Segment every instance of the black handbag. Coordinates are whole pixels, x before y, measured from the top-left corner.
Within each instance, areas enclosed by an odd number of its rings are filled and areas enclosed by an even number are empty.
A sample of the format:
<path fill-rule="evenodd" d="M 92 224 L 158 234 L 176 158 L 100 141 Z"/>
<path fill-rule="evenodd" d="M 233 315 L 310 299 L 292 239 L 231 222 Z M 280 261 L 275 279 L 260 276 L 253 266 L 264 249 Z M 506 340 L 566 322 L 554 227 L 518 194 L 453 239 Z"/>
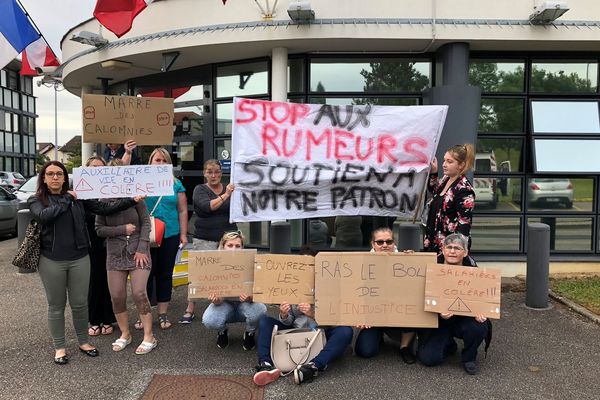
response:
<path fill-rule="evenodd" d="M 35 271 L 38 269 L 41 251 L 40 247 L 41 237 L 41 225 L 34 220 L 31 221 L 26 229 L 24 240 L 19 247 L 15 256 L 12 262 L 12 264 L 20 268 Z"/>

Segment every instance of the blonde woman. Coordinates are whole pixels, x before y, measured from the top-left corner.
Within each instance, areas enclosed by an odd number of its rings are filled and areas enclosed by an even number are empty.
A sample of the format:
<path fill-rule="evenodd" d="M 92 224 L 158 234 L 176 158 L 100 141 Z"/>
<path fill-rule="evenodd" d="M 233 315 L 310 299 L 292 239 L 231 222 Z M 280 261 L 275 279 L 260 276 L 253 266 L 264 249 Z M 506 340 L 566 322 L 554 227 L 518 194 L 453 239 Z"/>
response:
<path fill-rule="evenodd" d="M 243 349 L 247 351 L 255 348 L 255 334 L 260 318 L 266 314 L 266 306 L 261 303 L 256 303 L 252 301 L 252 296 L 248 296 L 240 293 L 239 300 L 226 300 L 212 293 L 208 295 L 211 303 L 205 311 L 203 317 L 203 324 L 209 329 L 218 331 L 217 346 L 222 349 L 228 347 L 228 335 L 227 324 L 237 322 L 246 322 L 246 327 L 243 339 Z M 235 250 L 244 248 L 244 236 L 238 231 L 225 233 L 220 240 L 218 250 Z"/>
<path fill-rule="evenodd" d="M 150 250 L 152 267 L 147 286 L 147 293 L 150 298 L 155 288 L 158 307 L 158 321 L 161 329 L 169 329 L 172 325 L 167 315 L 168 308 L 172 293 L 172 275 L 178 249 L 188 244 L 187 233 L 188 214 L 187 207 L 187 200 L 184 186 L 178 179 L 174 178 L 173 190 L 174 194 L 170 196 L 148 197 L 145 202 L 148 210 L 157 218 L 165 222 L 165 231 L 161 246 Z M 163 148 L 157 148 L 150 154 L 149 165 L 161 165 L 172 164 L 171 158 L 167 150 Z M 135 325 L 135 329 L 143 329 L 143 324 L 138 320 Z"/>

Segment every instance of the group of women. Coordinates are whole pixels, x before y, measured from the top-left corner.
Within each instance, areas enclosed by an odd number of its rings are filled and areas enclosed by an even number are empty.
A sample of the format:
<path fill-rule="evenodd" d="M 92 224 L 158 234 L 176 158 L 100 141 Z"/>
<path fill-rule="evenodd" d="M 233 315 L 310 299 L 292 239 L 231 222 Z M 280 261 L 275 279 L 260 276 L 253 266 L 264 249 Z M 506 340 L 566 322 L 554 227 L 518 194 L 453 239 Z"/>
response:
<path fill-rule="evenodd" d="M 110 200 L 77 200 L 77 194 L 69 189 L 67 170 L 60 162 L 52 161 L 45 164 L 39 173 L 37 193 L 28 200 L 32 215 L 42 226 L 40 274 L 48 298 L 50 331 L 54 341 L 56 364 L 68 363 L 64 331 L 64 310 L 68 294 L 80 350 L 93 358 L 99 351 L 89 343 L 88 336 L 113 333 L 113 322 L 117 322 L 121 335 L 112 345 L 114 351 L 123 351 L 131 342 L 126 303 L 126 282 L 130 278 L 133 298 L 140 319 L 133 326 L 144 331 L 144 337 L 135 354 L 147 354 L 158 345 L 152 331 L 151 297 L 155 295 L 158 311 L 158 325 L 163 330 L 172 326 L 167 314 L 172 291 L 172 273 L 178 249 L 187 244 L 187 204 L 184 186 L 174 178 L 174 196 Z M 437 161 L 432 162 L 429 188 L 431 193 L 424 245 L 425 251 L 436 252 L 442 262 L 460 260 L 459 264 L 474 266 L 468 255 L 474 196 L 473 188 L 465 175 L 473 166 L 474 154 L 472 145 L 456 145 L 444 154 L 443 177 L 439 179 Z M 438 365 L 457 347 L 453 337 L 464 338 L 463 366 L 470 375 L 477 372 L 476 356 L 478 346 L 489 333 L 489 322 L 482 316 L 471 318 L 440 314 L 440 329 L 424 332 L 416 329 L 360 326 L 355 346 L 356 355 L 373 358 L 378 352 L 384 335 L 399 342 L 399 353 L 405 363 L 412 364 L 418 359 L 426 365 Z M 279 374 L 272 362 L 269 350 L 271 330 L 276 325 L 283 327 L 317 327 L 313 307 L 307 304 L 280 304 L 278 319 L 267 317 L 265 304 L 253 302 L 251 296 L 240 294 L 239 299 L 223 299 L 213 294 L 202 318 L 203 325 L 217 332 L 217 346 L 223 348 L 229 344 L 227 324 L 241 321 L 246 324 L 242 347 L 248 351 L 258 345 L 258 363 L 254 379 L 257 384 L 264 385 L 278 378 Z M 234 250 L 244 247 L 244 237 L 229 220 L 230 197 L 235 187 L 221 182 L 221 166 L 217 160 L 208 160 L 204 166 L 205 183 L 194 188 L 193 201 L 196 218 L 192 246 L 194 250 Z M 352 340 L 353 330 L 349 327 L 326 328 L 327 344 L 321 353 L 294 371 L 294 382 L 309 382 L 333 360 L 342 355 Z M 397 251 L 391 229 L 383 228 L 373 232 L 371 240 L 372 251 Z M 161 247 L 149 248 L 150 214 L 167 223 Z M 169 152 L 158 147 L 150 156 L 149 164 L 171 164 Z M 178 322 L 186 325 L 195 319 L 195 304 L 190 301 Z M 86 166 L 105 166 L 102 157 L 91 157 Z M 419 343 L 416 356 L 413 351 L 417 336 Z"/>

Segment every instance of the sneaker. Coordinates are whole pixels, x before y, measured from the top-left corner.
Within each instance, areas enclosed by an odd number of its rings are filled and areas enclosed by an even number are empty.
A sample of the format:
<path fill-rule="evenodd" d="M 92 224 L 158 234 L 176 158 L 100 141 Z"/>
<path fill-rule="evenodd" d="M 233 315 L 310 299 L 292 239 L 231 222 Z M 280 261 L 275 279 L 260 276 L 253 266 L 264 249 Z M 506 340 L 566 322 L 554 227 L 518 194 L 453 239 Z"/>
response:
<path fill-rule="evenodd" d="M 303 383 L 313 382 L 312 381 L 318 374 L 318 369 L 314 363 L 311 362 L 306 364 L 301 365 L 294 370 L 294 383 L 299 385 Z"/>
<path fill-rule="evenodd" d="M 410 345 L 406 347 L 400 348 L 400 355 L 405 364 L 413 364 L 416 362 L 416 358 L 412 351 L 411 350 Z"/>
<path fill-rule="evenodd" d="M 478 367 L 476 362 L 474 361 L 468 361 L 470 362 L 465 362 L 463 365 L 464 369 L 468 374 L 472 375 L 476 375 L 478 372 Z"/>
<path fill-rule="evenodd" d="M 255 368 L 257 372 L 254 375 L 253 380 L 255 384 L 259 386 L 263 386 L 273 382 L 279 378 L 281 374 L 280 370 L 273 367 L 269 362 L 261 361 Z"/>
<path fill-rule="evenodd" d="M 227 347 L 229 343 L 228 340 L 228 333 L 227 328 L 226 330 L 220 331 L 218 332 L 217 345 L 219 348 L 223 349 Z"/>
<path fill-rule="evenodd" d="M 242 346 L 245 351 L 247 351 L 251 350 L 255 348 L 255 332 L 244 332 L 243 338 L 243 342 Z"/>

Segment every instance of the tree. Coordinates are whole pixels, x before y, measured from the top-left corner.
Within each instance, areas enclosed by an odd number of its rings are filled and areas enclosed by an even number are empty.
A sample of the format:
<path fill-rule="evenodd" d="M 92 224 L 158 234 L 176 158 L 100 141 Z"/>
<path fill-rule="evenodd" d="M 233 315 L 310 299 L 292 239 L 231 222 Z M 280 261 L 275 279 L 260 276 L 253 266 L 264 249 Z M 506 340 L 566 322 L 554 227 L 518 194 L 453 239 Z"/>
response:
<path fill-rule="evenodd" d="M 73 152 L 69 153 L 68 157 L 68 161 L 64 164 L 66 168 L 69 173 L 72 173 L 73 169 L 74 168 L 82 166 L 81 149 L 80 145 L 79 146 L 75 148 Z"/>
<path fill-rule="evenodd" d="M 44 154 L 40 153 L 39 152 L 36 156 L 36 170 L 39 170 L 46 162 L 50 161 L 49 157 Z"/>

